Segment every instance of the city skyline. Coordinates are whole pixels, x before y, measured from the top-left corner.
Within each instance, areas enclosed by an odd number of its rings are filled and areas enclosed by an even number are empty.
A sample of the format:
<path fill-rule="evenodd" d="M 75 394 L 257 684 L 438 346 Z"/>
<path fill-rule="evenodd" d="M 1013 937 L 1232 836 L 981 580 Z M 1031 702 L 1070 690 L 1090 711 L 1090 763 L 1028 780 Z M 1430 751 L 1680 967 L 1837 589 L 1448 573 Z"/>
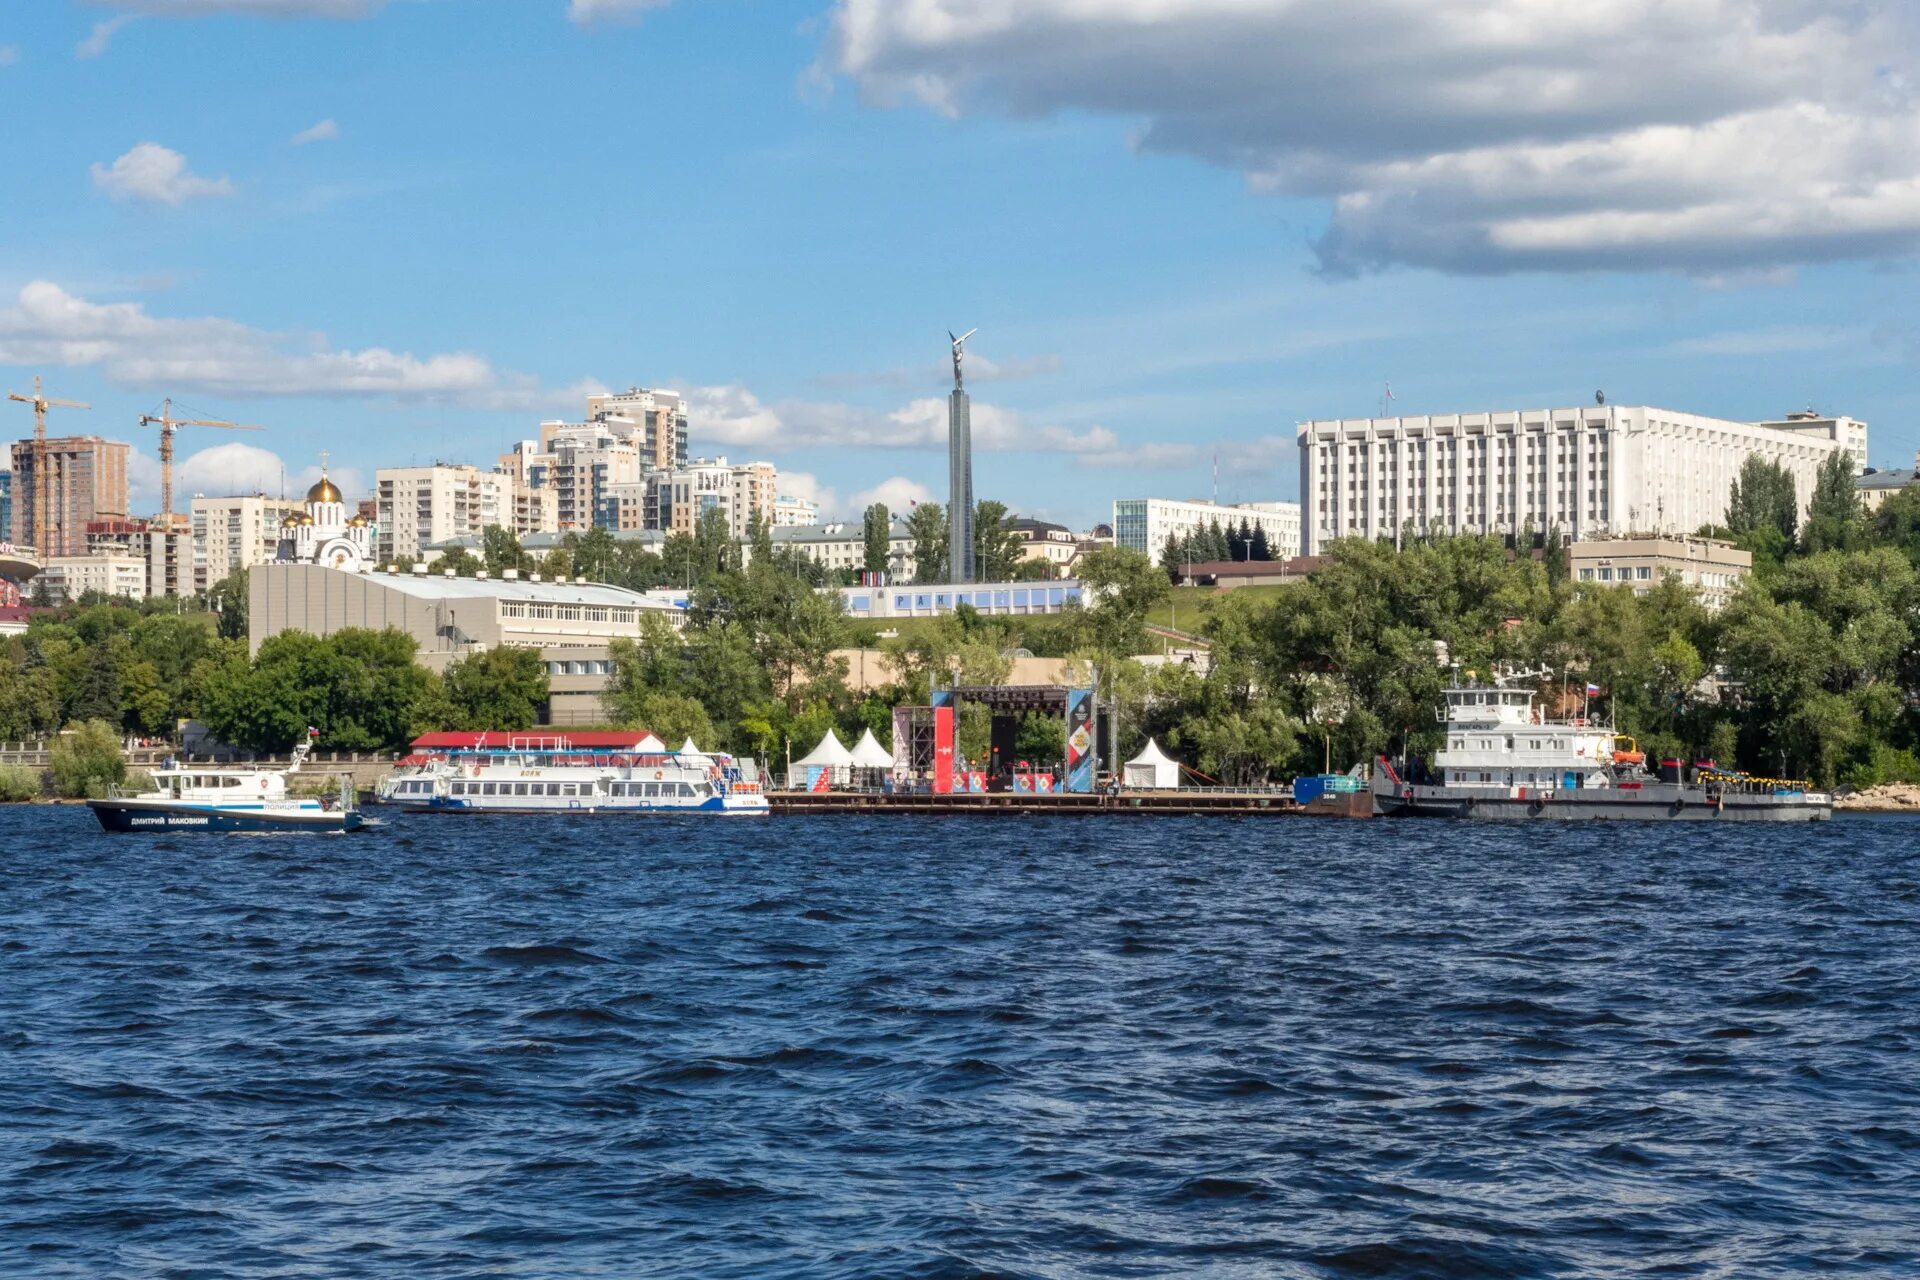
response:
<path fill-rule="evenodd" d="M 1821 6 L 1762 30 L 1728 4 L 1673 18 L 1658 49 L 1613 5 L 1595 6 L 1578 33 L 1516 28 L 1495 56 L 1439 8 L 1388 41 L 1376 37 L 1402 5 L 1381 0 L 1312 34 L 1321 77 L 1368 85 L 1367 112 L 1396 125 L 1394 148 L 1314 111 L 1325 147 L 1313 154 L 1294 133 L 1295 92 L 1253 84 L 1219 51 L 1166 78 L 1103 5 L 981 10 L 956 28 L 871 0 L 754 7 L 554 0 L 497 11 L 367 0 L 132 0 L 42 7 L 0 21 L 0 149 L 19 190 L 0 252 L 0 381 L 91 402 L 92 411 L 50 415 L 49 432 L 129 441 L 136 513 L 158 508 L 156 444 L 135 420 L 170 394 L 185 411 L 267 425 L 247 441 L 182 440 L 176 493 L 252 490 L 303 492 L 328 449 L 343 488 L 367 497 L 376 468 L 491 460 L 546 418 L 574 416 L 586 390 L 642 384 L 686 392 L 695 455 L 765 458 L 837 516 L 943 496 L 947 372 L 934 347 L 953 315 L 983 326 L 969 362 L 977 493 L 1080 529 L 1105 518 L 1116 496 L 1209 496 L 1216 453 L 1222 502 L 1297 499 L 1296 421 L 1588 403 L 1595 388 L 1617 401 L 1752 421 L 1811 406 L 1869 421 L 1876 467 L 1912 464 L 1919 338 L 1903 299 L 1919 221 L 1895 196 L 1920 159 L 1896 140 L 1917 114 L 1900 66 L 1914 22 L 1891 3 Z M 1185 49 L 1260 49 L 1283 81 L 1301 31 L 1245 7 L 1163 3 L 1133 13 Z M 1433 136 L 1411 128 L 1470 67 L 1492 82 L 1560 66 L 1572 102 L 1448 116 Z M 1691 86 L 1622 108 L 1603 87 L 1638 58 L 1643 73 L 1693 58 Z M 1742 89 L 1736 70 L 1762 56 L 1837 72 Z M 1419 35 L 1433 74 L 1381 78 Z M 1874 178 L 1843 183 L 1817 156 L 1843 150 Z M 1762 135 L 1807 142 L 1785 160 L 1751 144 Z M 1514 173 L 1528 163 L 1553 190 L 1527 192 Z M 0 436 L 23 438 L 31 415 L 13 413 Z"/>

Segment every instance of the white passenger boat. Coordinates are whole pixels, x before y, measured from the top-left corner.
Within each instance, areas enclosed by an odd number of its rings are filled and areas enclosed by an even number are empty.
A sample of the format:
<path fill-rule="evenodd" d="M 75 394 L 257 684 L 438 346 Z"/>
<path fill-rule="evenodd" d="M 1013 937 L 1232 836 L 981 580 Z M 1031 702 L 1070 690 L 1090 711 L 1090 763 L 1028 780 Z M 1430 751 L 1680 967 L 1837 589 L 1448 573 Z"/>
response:
<path fill-rule="evenodd" d="M 1758 777 L 1699 761 L 1689 768 L 1678 760 L 1663 760 L 1652 771 L 1635 743 L 1603 722 L 1583 716 L 1556 718 L 1544 714 L 1529 683 L 1537 673 L 1521 673 L 1484 685 L 1471 680 L 1445 690 L 1444 739 L 1429 768 L 1416 761 L 1378 759 L 1371 785 L 1376 812 L 1384 816 L 1432 816 L 1478 819 L 1589 819 L 1804 822 L 1831 819 L 1833 798 L 1801 781 Z"/>
<path fill-rule="evenodd" d="M 349 783 L 343 782 L 339 797 L 294 797 L 287 787 L 310 751 L 310 742 L 296 746 L 290 765 L 285 770 L 224 768 L 207 765 L 172 765 L 152 771 L 153 790 L 132 794 L 114 787 L 106 798 L 87 801 L 104 829 L 115 832 L 154 831 L 247 832 L 350 831 L 363 825 Z"/>
<path fill-rule="evenodd" d="M 765 815 L 770 810 L 754 761 L 725 754 L 701 752 L 687 746 L 674 752 L 649 739 L 623 746 L 578 743 L 559 735 L 514 735 L 503 745 L 460 747 L 411 756 L 376 789 L 379 801 L 410 813 L 528 813 Z"/>

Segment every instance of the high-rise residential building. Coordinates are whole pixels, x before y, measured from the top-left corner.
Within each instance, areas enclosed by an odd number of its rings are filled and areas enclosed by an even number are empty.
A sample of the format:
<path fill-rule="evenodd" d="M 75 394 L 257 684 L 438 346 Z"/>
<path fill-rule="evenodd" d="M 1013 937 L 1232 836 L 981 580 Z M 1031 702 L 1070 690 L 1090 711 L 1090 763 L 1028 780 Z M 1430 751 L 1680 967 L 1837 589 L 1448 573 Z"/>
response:
<path fill-rule="evenodd" d="M 820 519 L 819 505 L 811 499 L 790 495 L 776 495 L 773 511 L 773 527 L 804 527 L 818 524 Z"/>
<path fill-rule="evenodd" d="M 189 523 L 191 538 L 190 593 L 203 594 L 233 572 L 274 560 L 284 520 L 300 515 L 303 509 L 299 500 L 253 495 L 219 497 L 196 495 L 190 501 Z"/>
<path fill-rule="evenodd" d="M 642 460 L 642 471 L 670 469 L 687 465 L 689 452 L 689 430 L 685 403 L 677 393 L 633 387 L 624 392 L 596 394 L 586 397 L 586 419 L 632 428 L 623 436 L 638 447 Z"/>
<path fill-rule="evenodd" d="M 707 511 L 720 510 L 732 538 L 746 537 L 755 511 L 769 527 L 774 527 L 777 471 L 769 461 L 735 464 L 722 457 L 714 459 L 697 459 L 681 467 L 650 471 L 641 483 L 611 486 L 603 503 L 601 526 L 619 531 L 650 530 L 691 534 Z"/>
<path fill-rule="evenodd" d="M 1226 504 L 1188 500 L 1141 498 L 1116 500 L 1113 506 L 1113 544 L 1141 552 L 1158 562 L 1170 538 L 1180 541 L 1217 524 L 1224 533 L 1247 527 L 1265 531 L 1270 558 L 1278 560 L 1301 554 L 1301 504 L 1290 502 L 1265 502 Z"/>
<path fill-rule="evenodd" d="M 11 497 L 13 477 L 11 471 L 0 471 L 0 539 L 12 541 L 11 525 Z"/>
<path fill-rule="evenodd" d="M 146 595 L 150 597 L 177 597 L 195 595 L 193 568 L 194 539 L 189 527 L 177 518 L 171 525 L 152 523 L 141 539 L 140 551 L 147 568 Z"/>
<path fill-rule="evenodd" d="M 1794 417 L 1771 424 L 1742 423 L 1651 407 L 1597 404 L 1585 407 L 1444 415 L 1302 422 L 1298 428 L 1304 552 L 1313 555 L 1338 536 L 1398 539 L 1404 531 L 1505 534 L 1556 529 L 1573 539 L 1640 534 L 1686 534 L 1724 519 L 1732 485 L 1746 459 L 1758 455 L 1791 472 L 1804 512 L 1822 460 L 1840 450 L 1858 467 L 1865 454 L 1866 424 L 1847 418 Z"/>
<path fill-rule="evenodd" d="M 599 420 L 581 422 L 543 421 L 540 441 L 521 441 L 512 452 L 502 456 L 497 470 L 525 478 L 526 485 L 553 491 L 555 526 L 562 530 L 585 530 L 598 524 L 612 528 L 610 487 L 636 484 L 644 478 L 642 451 L 624 424 Z"/>
<path fill-rule="evenodd" d="M 375 533 L 376 558 L 384 562 L 400 557 L 419 557 L 425 547 L 497 526 L 520 535 L 549 531 L 557 526 L 557 492 L 524 488 L 513 469 L 480 470 L 470 464 L 436 464 L 427 467 L 385 468 L 377 471 L 372 523 Z"/>
<path fill-rule="evenodd" d="M 128 517 L 127 465 L 130 446 L 123 442 L 105 440 L 96 436 L 49 437 L 45 443 L 47 474 L 45 478 L 49 548 L 35 548 L 43 558 L 79 556 L 85 553 L 87 524 Z M 41 483 L 34 470 L 35 444 L 28 439 L 12 445 L 13 500 L 10 539 L 17 544 L 32 544 Z"/>

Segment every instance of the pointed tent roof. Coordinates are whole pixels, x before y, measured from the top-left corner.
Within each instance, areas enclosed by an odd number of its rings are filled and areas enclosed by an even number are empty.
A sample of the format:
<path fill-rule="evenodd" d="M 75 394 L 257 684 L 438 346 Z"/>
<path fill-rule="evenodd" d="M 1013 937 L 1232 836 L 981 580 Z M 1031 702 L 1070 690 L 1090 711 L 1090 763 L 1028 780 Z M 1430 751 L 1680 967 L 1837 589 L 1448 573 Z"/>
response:
<path fill-rule="evenodd" d="M 1127 762 L 1130 765 L 1147 765 L 1158 766 L 1177 765 L 1177 761 L 1166 755 L 1158 746 L 1154 739 L 1150 738 L 1148 743 L 1141 753 L 1133 759 Z"/>
<path fill-rule="evenodd" d="M 853 764 L 853 756 L 830 728 L 819 744 L 809 754 L 794 762 L 795 766 L 816 766 L 847 767 Z"/>
<path fill-rule="evenodd" d="M 855 766 L 865 768 L 891 768 L 894 762 L 892 755 L 879 744 L 871 728 L 867 728 L 852 750 L 852 761 Z"/>
<path fill-rule="evenodd" d="M 634 748 L 638 753 L 664 753 L 666 749 L 665 744 L 655 735 L 647 733 Z"/>
<path fill-rule="evenodd" d="M 679 749 L 679 754 L 701 754 L 699 749 L 690 735 L 689 735 Z"/>

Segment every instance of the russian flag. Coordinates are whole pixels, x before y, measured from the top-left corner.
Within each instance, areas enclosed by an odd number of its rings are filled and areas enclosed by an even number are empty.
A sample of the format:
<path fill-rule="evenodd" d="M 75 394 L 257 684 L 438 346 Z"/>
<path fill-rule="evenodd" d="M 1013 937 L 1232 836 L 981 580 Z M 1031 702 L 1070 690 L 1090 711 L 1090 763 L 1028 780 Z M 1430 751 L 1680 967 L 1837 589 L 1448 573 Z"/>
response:
<path fill-rule="evenodd" d="M 1597 685 L 1589 682 L 1586 686 L 1586 696 L 1590 698 L 1601 696 L 1603 690 Z"/>

